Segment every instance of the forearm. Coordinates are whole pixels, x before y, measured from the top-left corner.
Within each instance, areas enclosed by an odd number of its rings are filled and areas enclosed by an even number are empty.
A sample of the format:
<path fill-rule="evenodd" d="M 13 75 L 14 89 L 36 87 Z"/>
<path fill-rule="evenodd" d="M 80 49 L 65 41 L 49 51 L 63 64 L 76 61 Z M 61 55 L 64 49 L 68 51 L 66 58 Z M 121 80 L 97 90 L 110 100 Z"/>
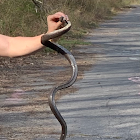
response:
<path fill-rule="evenodd" d="M 42 48 L 43 46 L 40 41 L 41 39 L 41 35 L 33 37 L 9 37 L 8 40 L 7 55 L 10 57 L 14 57 L 26 55 L 31 53 Z"/>
<path fill-rule="evenodd" d="M 33 37 L 11 37 L 3 35 L 0 35 L 0 56 L 4 56 L 13 57 L 21 56 L 29 54 L 37 50 L 42 48 L 44 46 L 41 43 L 41 37 L 42 35 L 37 36 Z"/>

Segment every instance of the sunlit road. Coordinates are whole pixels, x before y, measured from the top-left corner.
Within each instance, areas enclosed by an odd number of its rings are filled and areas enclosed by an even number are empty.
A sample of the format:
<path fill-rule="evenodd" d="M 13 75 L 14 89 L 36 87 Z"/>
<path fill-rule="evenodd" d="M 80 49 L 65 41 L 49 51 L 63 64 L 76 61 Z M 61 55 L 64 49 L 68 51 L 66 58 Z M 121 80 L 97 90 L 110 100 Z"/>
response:
<path fill-rule="evenodd" d="M 122 140 L 140 140 L 140 7 L 138 7 L 126 12 L 121 13 L 113 18 L 113 19 L 101 24 L 99 28 L 95 30 L 87 37 L 86 41 L 90 42 L 97 47 L 90 46 L 86 49 L 80 50 L 89 53 L 97 54 L 96 60 L 97 60 L 96 64 L 92 67 L 90 71 L 85 72 L 84 78 L 82 80 L 75 83 L 75 86 L 80 89 L 76 92 L 65 96 L 59 101 L 58 106 L 66 121 L 68 125 L 68 135 L 67 140 Z"/>

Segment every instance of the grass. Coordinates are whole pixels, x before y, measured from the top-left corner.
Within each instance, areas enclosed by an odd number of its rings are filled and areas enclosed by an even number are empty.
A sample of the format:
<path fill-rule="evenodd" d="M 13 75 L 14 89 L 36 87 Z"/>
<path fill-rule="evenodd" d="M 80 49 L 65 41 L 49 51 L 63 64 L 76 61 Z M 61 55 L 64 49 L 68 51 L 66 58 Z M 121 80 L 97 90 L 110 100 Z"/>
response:
<path fill-rule="evenodd" d="M 62 11 L 68 15 L 72 23 L 72 27 L 70 32 L 65 35 L 59 42 L 63 45 L 68 46 L 69 49 L 77 44 L 85 43 L 82 40 L 83 36 L 87 33 L 92 29 L 97 27 L 99 22 L 105 19 L 107 19 L 113 16 L 119 10 L 123 7 L 132 4 L 136 4 L 140 3 L 140 0 L 56 0 L 47 1 L 49 0 L 43 0 L 44 2 L 44 6 L 45 12 L 41 14 L 44 20 L 43 21 L 39 13 L 40 12 L 36 13 L 34 3 L 33 5 L 32 0 L 0 0 L 0 10 L 1 8 L 0 17 L 0 26 L 1 34 L 3 34 L 11 36 L 33 36 L 44 33 L 47 29 L 47 25 L 45 24 L 44 19 L 46 22 L 46 16 L 50 14 L 52 14 L 58 11 Z"/>

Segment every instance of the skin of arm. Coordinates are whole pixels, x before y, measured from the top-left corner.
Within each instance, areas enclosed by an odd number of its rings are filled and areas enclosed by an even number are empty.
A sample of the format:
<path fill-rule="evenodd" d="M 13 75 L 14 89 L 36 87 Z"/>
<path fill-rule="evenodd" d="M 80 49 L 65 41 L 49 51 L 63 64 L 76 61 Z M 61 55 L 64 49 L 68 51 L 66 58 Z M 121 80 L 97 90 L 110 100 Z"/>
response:
<path fill-rule="evenodd" d="M 15 57 L 26 55 L 27 55 L 44 47 L 43 46 L 41 43 L 41 37 L 43 34 L 37 36 L 31 37 L 12 37 L 0 34 L 0 56 Z M 59 18 L 63 16 L 63 18 L 64 16 L 67 20 L 68 18 L 65 14 L 61 12 L 58 12 L 52 15 L 50 15 L 47 17 L 48 27 L 48 31 L 47 33 L 51 32 L 59 28 L 60 25 L 61 27 L 62 22 L 59 21 Z"/>
<path fill-rule="evenodd" d="M 33 37 L 11 37 L 3 35 L 0 35 L 0 56 L 16 57 L 26 55 L 31 53 L 42 48 L 43 46 L 40 41 L 42 35 L 37 36 Z"/>

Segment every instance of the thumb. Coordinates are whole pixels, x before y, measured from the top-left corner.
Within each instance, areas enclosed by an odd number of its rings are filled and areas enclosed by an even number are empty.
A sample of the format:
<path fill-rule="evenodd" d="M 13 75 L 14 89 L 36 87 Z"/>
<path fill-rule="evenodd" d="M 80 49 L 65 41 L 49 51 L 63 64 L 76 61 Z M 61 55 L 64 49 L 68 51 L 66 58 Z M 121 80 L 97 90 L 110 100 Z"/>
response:
<path fill-rule="evenodd" d="M 64 27 L 64 23 L 60 21 L 58 21 L 57 24 L 57 29 L 63 28 Z"/>
<path fill-rule="evenodd" d="M 59 19 L 58 23 L 57 21 L 57 26 L 58 28 L 56 29 L 59 29 L 65 26 L 63 25 L 65 24 L 64 21 L 64 17 L 62 15 Z"/>

